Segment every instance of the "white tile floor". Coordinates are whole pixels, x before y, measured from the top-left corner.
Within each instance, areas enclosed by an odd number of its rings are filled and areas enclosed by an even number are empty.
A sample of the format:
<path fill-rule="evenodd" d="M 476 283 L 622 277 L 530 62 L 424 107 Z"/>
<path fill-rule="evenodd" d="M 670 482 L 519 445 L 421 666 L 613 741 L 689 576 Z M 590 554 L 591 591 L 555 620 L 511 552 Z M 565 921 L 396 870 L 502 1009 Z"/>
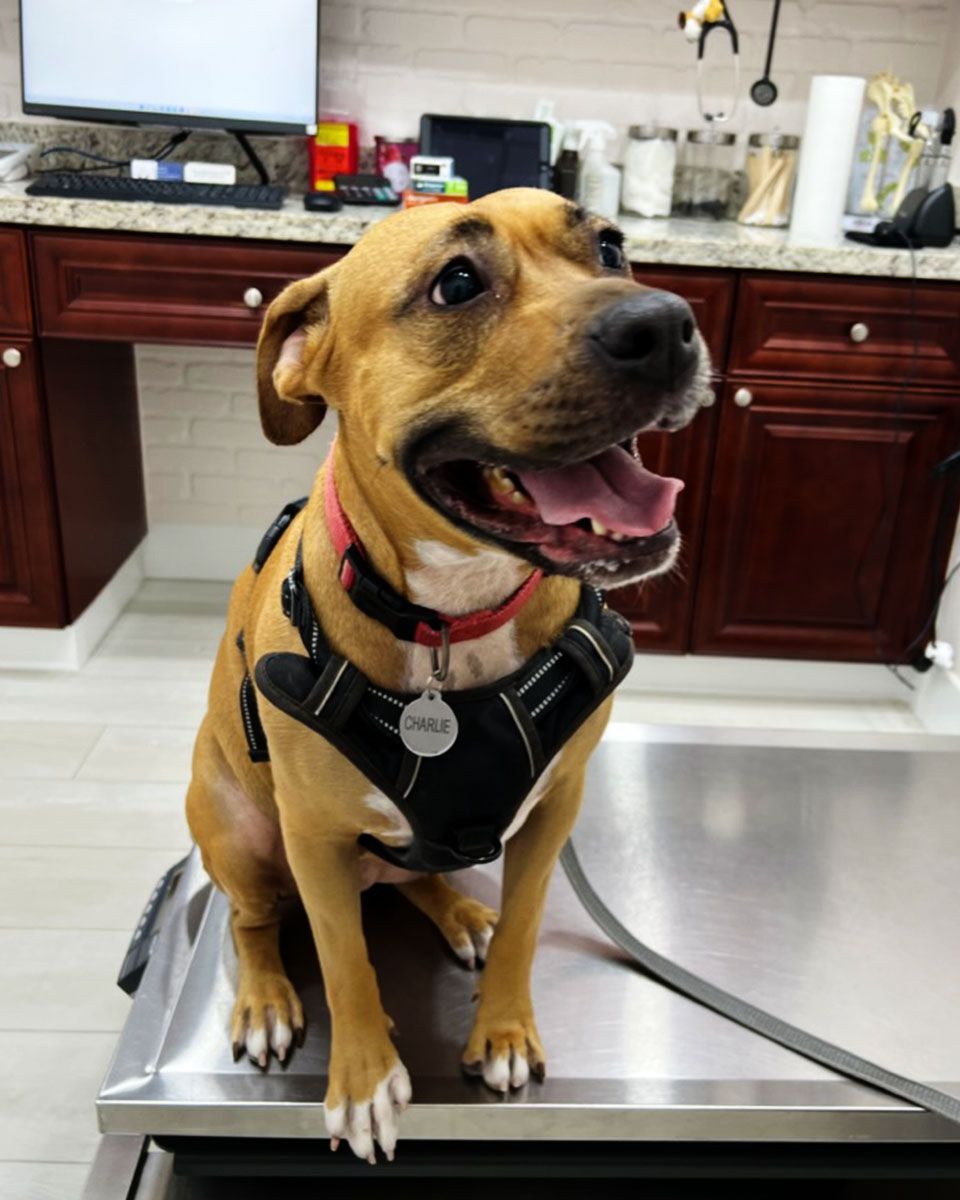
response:
<path fill-rule="evenodd" d="M 224 584 L 147 584 L 80 674 L 0 673 L 0 1063 L 0 1196 L 5 1200 L 71 1200 L 79 1195 L 98 1137 L 92 1102 L 130 1004 L 113 982 L 131 930 L 154 881 L 189 844 L 182 804 L 194 732 L 203 710 L 212 659 L 221 632 L 228 589 Z"/>
<path fill-rule="evenodd" d="M 149 582 L 143 588 L 83 670 L 75 675 L 0 671 L 0 1064 L 0 1199 L 5 1200 L 66 1200 L 78 1196 L 98 1137 L 92 1102 L 129 1005 L 113 982 L 129 935 L 153 882 L 188 844 L 182 806 L 193 736 L 204 707 L 210 667 L 221 632 L 228 588 L 219 584 Z M 912 731 L 918 727 L 907 708 L 893 703 L 850 705 L 628 695 L 617 701 L 616 720 L 863 731 L 874 729 Z"/>

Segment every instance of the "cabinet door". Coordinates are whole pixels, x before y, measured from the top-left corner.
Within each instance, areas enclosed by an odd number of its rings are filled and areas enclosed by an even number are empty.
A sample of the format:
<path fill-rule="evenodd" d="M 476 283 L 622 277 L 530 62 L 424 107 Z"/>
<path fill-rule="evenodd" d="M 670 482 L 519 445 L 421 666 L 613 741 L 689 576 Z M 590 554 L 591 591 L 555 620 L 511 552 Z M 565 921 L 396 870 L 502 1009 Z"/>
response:
<path fill-rule="evenodd" d="M 197 239 L 40 233 L 34 236 L 40 331 L 44 334 L 122 341 L 170 342 L 185 344 L 251 344 L 256 341 L 267 304 L 292 280 L 315 273 L 343 256 L 341 251 Z"/>
<path fill-rule="evenodd" d="M 19 365 L 0 364 L 0 555 L 0 624 L 54 626 L 63 624 L 63 596 L 59 554 L 59 537 L 55 515 L 46 430 L 37 387 L 35 349 L 31 342 L 2 339 L 0 349 L 11 364 L 20 356 Z"/>
<path fill-rule="evenodd" d="M 717 408 L 702 409 L 691 425 L 681 432 L 669 434 L 644 434 L 640 440 L 640 452 L 645 465 L 657 473 L 683 479 L 685 486 L 678 499 L 676 518 L 682 537 L 681 551 L 675 567 L 668 573 L 609 593 L 609 602 L 630 620 L 637 648 L 642 651 L 682 653 L 687 650 L 696 573 L 699 560 L 703 517 L 709 486 L 710 466 L 713 454 Z"/>
<path fill-rule="evenodd" d="M 943 483 L 931 476 L 931 467 L 957 445 L 960 435 L 960 406 L 955 398 L 932 393 L 757 381 L 727 384 L 722 402 L 709 509 L 706 519 L 692 642 L 694 652 L 871 661 L 898 660 L 921 627 L 942 574 L 957 507 L 957 492 L 947 501 Z"/>
<path fill-rule="evenodd" d="M 0 334 L 28 334 L 31 328 L 31 311 L 25 242 L 24 235 L 17 229 L 0 229 Z"/>

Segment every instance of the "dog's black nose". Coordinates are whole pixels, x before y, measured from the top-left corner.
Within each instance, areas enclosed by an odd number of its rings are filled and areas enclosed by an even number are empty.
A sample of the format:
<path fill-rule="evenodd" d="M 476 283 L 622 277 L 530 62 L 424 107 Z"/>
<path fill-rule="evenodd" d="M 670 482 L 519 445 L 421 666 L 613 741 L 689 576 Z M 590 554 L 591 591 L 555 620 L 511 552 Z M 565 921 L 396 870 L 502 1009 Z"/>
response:
<path fill-rule="evenodd" d="M 681 297 L 665 291 L 647 290 L 629 296 L 603 309 L 590 324 L 588 335 L 607 362 L 618 370 L 634 374 L 656 386 L 667 389 L 677 384 L 696 364 L 699 354 L 696 323 L 689 305 Z"/>

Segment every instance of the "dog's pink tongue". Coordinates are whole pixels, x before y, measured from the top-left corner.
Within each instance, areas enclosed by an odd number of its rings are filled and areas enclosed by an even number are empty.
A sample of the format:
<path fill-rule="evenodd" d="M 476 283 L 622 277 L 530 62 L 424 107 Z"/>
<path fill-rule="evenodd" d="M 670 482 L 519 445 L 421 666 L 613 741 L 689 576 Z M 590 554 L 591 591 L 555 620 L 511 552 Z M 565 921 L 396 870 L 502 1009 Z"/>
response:
<path fill-rule="evenodd" d="M 677 496 L 685 484 L 678 479 L 659 476 L 648 470 L 627 451 L 618 446 L 610 448 L 591 459 L 568 467 L 543 471 L 526 471 L 518 473 L 523 486 L 535 502 L 543 521 L 551 525 L 566 525 L 585 517 L 594 519 L 614 531 L 645 537 L 660 531 L 668 524 L 673 514 Z"/>

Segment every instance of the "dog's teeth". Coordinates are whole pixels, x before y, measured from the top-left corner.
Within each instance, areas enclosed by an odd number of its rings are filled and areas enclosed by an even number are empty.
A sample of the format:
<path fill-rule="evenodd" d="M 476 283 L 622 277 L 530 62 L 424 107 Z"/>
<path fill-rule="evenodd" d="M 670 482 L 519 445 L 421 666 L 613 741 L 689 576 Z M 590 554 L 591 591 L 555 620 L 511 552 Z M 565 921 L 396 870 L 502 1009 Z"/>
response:
<path fill-rule="evenodd" d="M 505 494 L 505 498 L 511 503 L 517 505 L 523 505 L 525 502 L 525 497 L 518 491 L 512 488 L 509 492 Z"/>
<path fill-rule="evenodd" d="M 608 533 L 607 527 L 595 519 L 591 519 L 591 527 L 594 533 L 600 536 L 606 536 Z"/>
<path fill-rule="evenodd" d="M 627 535 L 623 533 L 617 532 L 610 532 L 608 536 L 613 540 L 617 542 L 622 542 L 627 540 Z"/>
<path fill-rule="evenodd" d="M 514 483 L 506 474 L 502 468 L 498 467 L 488 467 L 484 469 L 484 474 L 493 490 L 501 494 L 508 495 L 516 491 Z"/>

